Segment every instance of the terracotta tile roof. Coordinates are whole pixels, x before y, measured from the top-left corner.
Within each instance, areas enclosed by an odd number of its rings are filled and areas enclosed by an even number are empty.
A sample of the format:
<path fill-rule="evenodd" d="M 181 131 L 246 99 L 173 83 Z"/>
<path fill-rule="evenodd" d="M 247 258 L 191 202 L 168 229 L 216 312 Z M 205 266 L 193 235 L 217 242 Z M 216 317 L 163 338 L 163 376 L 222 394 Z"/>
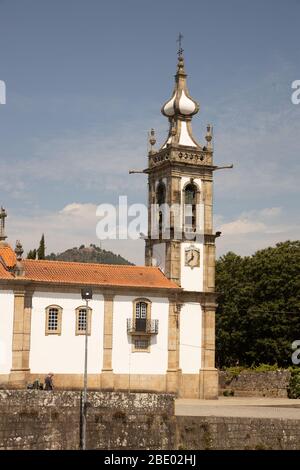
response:
<path fill-rule="evenodd" d="M 12 249 L 10 245 L 0 245 L 0 256 L 8 268 L 12 268 L 16 263 L 16 256 L 14 250 Z"/>
<path fill-rule="evenodd" d="M 70 262 L 55 261 L 35 260 L 26 260 L 22 260 L 25 268 L 25 279 L 57 284 L 64 283 L 87 285 L 114 286 L 155 288 L 178 289 L 178 286 L 173 282 L 167 279 L 165 275 L 161 272 L 159 268 L 153 267 L 118 265 L 112 265 Z M 3 278 L 0 271 L 0 279 Z"/>
<path fill-rule="evenodd" d="M 9 279 L 13 278 L 12 274 L 8 271 L 5 268 L 1 262 L 0 264 L 0 279 Z"/>

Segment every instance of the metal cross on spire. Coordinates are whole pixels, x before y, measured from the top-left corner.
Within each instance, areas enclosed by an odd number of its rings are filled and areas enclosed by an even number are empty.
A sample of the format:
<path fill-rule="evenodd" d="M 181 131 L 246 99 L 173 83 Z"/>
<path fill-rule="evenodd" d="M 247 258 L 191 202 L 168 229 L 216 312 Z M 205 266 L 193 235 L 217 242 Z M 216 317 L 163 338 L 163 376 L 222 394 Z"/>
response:
<path fill-rule="evenodd" d="M 178 36 L 178 38 L 176 42 L 178 42 L 178 52 L 177 50 L 178 57 L 181 57 L 184 50 L 182 48 L 182 40 L 184 36 L 183 36 L 181 32 L 180 32 Z"/>

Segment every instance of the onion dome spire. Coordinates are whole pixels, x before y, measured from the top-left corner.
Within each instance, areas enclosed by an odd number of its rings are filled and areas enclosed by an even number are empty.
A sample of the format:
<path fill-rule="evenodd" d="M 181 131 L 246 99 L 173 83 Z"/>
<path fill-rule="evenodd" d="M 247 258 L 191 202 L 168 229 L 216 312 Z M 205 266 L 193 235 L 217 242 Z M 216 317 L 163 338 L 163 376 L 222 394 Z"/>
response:
<path fill-rule="evenodd" d="M 186 79 L 187 75 L 185 72 L 183 50 L 180 46 L 178 54 L 177 72 L 175 76 L 175 85 L 172 96 L 163 106 L 161 110 L 162 114 L 168 118 L 170 123 L 169 136 L 162 148 L 166 147 L 167 144 L 172 144 L 201 148 L 192 135 L 191 122 L 192 116 L 199 112 L 199 104 L 190 95 L 187 86 Z"/>

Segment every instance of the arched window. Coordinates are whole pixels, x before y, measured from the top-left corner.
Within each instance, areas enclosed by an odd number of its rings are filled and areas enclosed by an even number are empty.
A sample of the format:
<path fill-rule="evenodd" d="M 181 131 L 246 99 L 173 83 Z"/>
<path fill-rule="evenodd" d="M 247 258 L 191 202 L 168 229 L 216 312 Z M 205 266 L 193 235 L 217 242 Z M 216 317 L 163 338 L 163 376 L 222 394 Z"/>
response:
<path fill-rule="evenodd" d="M 163 182 L 159 182 L 158 187 L 157 185 L 156 196 L 157 203 L 159 206 L 165 203 L 166 195 L 166 188 L 164 183 Z"/>
<path fill-rule="evenodd" d="M 76 309 L 76 335 L 85 335 L 86 331 L 86 327 L 87 329 L 87 334 L 90 335 L 91 333 L 91 318 L 92 310 L 90 307 L 86 308 L 86 306 L 81 306 Z"/>
<path fill-rule="evenodd" d="M 166 188 L 164 183 L 163 182 L 159 182 L 156 192 L 156 201 L 159 207 L 158 210 L 158 225 L 159 239 L 163 238 L 162 237 L 163 229 L 163 207 L 161 207 L 165 204 L 166 200 Z"/>
<path fill-rule="evenodd" d="M 197 196 L 197 187 L 193 183 L 189 183 L 184 190 L 184 227 L 186 231 L 196 231 L 197 223 L 196 218 Z"/>
<path fill-rule="evenodd" d="M 139 301 L 135 303 L 135 321 L 136 331 L 146 332 L 147 328 L 147 321 L 148 307 L 148 303 L 144 301 Z"/>
<path fill-rule="evenodd" d="M 51 305 L 47 307 L 46 308 L 46 315 L 45 330 L 45 334 L 48 335 L 54 334 L 57 335 L 61 335 L 62 323 L 62 307 L 61 307 L 57 305 Z"/>

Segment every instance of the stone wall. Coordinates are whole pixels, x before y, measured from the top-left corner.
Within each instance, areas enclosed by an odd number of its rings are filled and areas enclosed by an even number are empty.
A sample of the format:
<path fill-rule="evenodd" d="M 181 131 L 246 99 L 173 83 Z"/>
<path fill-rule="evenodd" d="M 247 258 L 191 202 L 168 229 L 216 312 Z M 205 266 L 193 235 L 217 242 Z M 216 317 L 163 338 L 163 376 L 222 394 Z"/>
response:
<path fill-rule="evenodd" d="M 100 392 L 88 392 L 87 427 L 87 449 L 172 449 L 175 445 L 175 433 L 174 400 L 173 395 L 144 393 Z M 80 392 L 58 391 L 53 392 L 29 390 L 0 390 L 0 449 L 78 449 L 80 441 Z"/>
<path fill-rule="evenodd" d="M 300 431 L 299 420 L 280 419 L 229 417 L 189 417 L 177 416 L 177 445 L 179 449 L 199 450 L 299 450 L 300 446 Z"/>
<path fill-rule="evenodd" d="M 287 397 L 287 390 L 291 375 L 290 371 L 286 370 L 259 372 L 245 370 L 236 376 L 226 371 L 219 371 L 219 394 L 223 395 L 224 391 L 234 392 L 234 396 L 252 396 L 275 397 Z"/>
<path fill-rule="evenodd" d="M 174 417 L 174 396 L 165 394 L 102 392 L 88 392 L 87 449 L 121 450 L 130 449 L 163 450 L 168 449 L 191 450 L 260 449 L 277 449 L 292 450 L 300 448 L 300 429 L 299 420 L 287 419 L 248 418 L 207 416 L 206 417 L 180 416 Z M 78 449 L 80 438 L 80 392 L 58 391 L 51 392 L 30 390 L 26 391 L 1 390 L 0 395 L 0 449 Z"/>

